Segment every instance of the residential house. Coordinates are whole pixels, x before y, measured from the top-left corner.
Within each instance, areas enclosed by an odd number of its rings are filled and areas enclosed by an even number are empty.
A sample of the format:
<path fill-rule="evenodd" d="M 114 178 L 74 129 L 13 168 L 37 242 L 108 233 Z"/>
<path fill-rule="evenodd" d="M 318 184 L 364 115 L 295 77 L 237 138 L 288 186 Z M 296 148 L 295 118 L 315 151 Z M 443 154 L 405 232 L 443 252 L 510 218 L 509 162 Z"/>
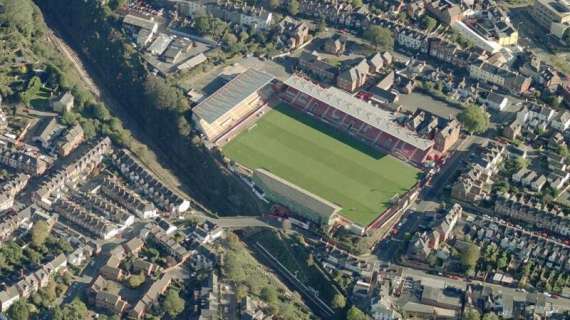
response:
<path fill-rule="evenodd" d="M 84 139 L 84 132 L 80 124 L 76 124 L 63 133 L 62 137 L 58 140 L 56 145 L 58 154 L 62 157 L 69 155 L 72 151 L 82 143 Z"/>
<path fill-rule="evenodd" d="M 135 237 L 123 244 L 123 247 L 126 253 L 130 255 L 137 256 L 144 246 L 144 242 L 141 238 L 137 237 Z"/>
<path fill-rule="evenodd" d="M 308 74 L 316 78 L 321 81 L 326 82 L 333 82 L 336 78 L 338 72 L 338 68 L 326 62 L 322 57 L 315 53 L 302 52 L 298 60 L 299 68 Z"/>
<path fill-rule="evenodd" d="M 144 315 L 147 310 L 158 300 L 159 296 L 165 293 L 169 286 L 171 282 L 172 278 L 170 274 L 167 273 L 162 275 L 162 278 L 154 282 L 148 289 L 143 296 L 128 313 L 128 319 L 141 319 Z"/>
<path fill-rule="evenodd" d="M 273 22 L 273 14 L 260 6 L 251 6 L 245 3 L 241 4 L 229 1 L 228 1 L 216 4 L 209 4 L 207 7 L 208 13 L 227 22 L 248 26 L 254 29 L 266 30 L 270 28 Z"/>
<path fill-rule="evenodd" d="M 1 291 L 0 292 L 0 311 L 3 313 L 7 312 L 10 307 L 16 302 L 20 299 L 20 296 L 16 286 L 11 286 Z"/>
<path fill-rule="evenodd" d="M 109 255 L 105 264 L 99 270 L 99 274 L 106 279 L 116 281 L 121 281 L 125 275 L 123 271 L 120 267 L 121 262 L 124 258 L 122 251 L 114 252 Z"/>
<path fill-rule="evenodd" d="M 486 62 L 479 62 L 481 63 L 469 65 L 469 71 L 470 77 L 476 80 L 485 81 L 506 89 L 514 93 L 518 94 L 527 92 L 529 90 L 531 83 L 531 78 L 523 76 L 519 74 L 503 68 L 497 67 Z"/>
<path fill-rule="evenodd" d="M 13 207 L 16 195 L 20 193 L 26 186 L 31 176 L 24 174 L 18 174 L 11 178 L 0 185 L 0 211 L 7 210 Z M 2 238 L 0 235 L 0 239 Z M 20 223 L 17 224 L 20 225 Z"/>
<path fill-rule="evenodd" d="M 142 219 L 149 219 L 158 216 L 156 207 L 150 202 L 142 198 L 135 192 L 129 189 L 118 181 L 118 179 L 109 177 L 105 177 L 101 186 L 101 190 L 103 194 L 117 202 Z"/>
<path fill-rule="evenodd" d="M 32 141 L 40 143 L 43 148 L 49 149 L 51 145 L 53 140 L 64 128 L 64 127 L 58 124 L 56 117 L 45 118 L 41 119 L 38 125 L 36 130 L 37 134 L 32 137 Z"/>
<path fill-rule="evenodd" d="M 341 72 L 338 76 L 336 81 L 337 87 L 345 90 L 349 92 L 353 92 L 363 86 L 368 78 L 368 74 L 369 68 L 368 64 L 364 58 L 356 64 Z"/>
<path fill-rule="evenodd" d="M 24 150 L 19 149 L 14 146 L 12 147 L 5 144 L 0 147 L 0 163 L 30 175 L 37 176 L 41 175 L 48 169 L 49 165 L 46 157 Z"/>
<path fill-rule="evenodd" d="M 280 37 L 279 38 L 281 42 L 284 46 L 290 50 L 297 49 L 309 41 L 310 38 L 309 33 L 309 26 L 305 22 L 301 22 L 294 20 L 290 17 L 286 17 L 278 25 Z"/>
<path fill-rule="evenodd" d="M 162 209 L 173 214 L 179 214 L 184 212 L 190 208 L 190 201 L 186 199 L 177 192 L 167 187 L 142 165 L 128 150 L 123 149 L 113 154 L 112 159 L 114 163 L 124 176 L 128 180 L 142 193 L 148 196 L 148 198 Z"/>
<path fill-rule="evenodd" d="M 100 238 L 107 240 L 112 238 L 117 235 L 119 231 L 118 227 L 94 212 L 88 210 L 73 202 L 63 199 L 57 199 L 53 204 L 53 210 L 59 214 L 60 216 L 73 223 L 79 226 Z"/>
<path fill-rule="evenodd" d="M 179 263 L 187 259 L 191 254 L 188 250 L 178 243 L 172 238 L 165 233 L 164 230 L 157 225 L 154 224 L 149 227 L 148 231 L 148 235 L 151 241 L 155 242 L 158 245 L 170 255 L 175 258 Z"/>
<path fill-rule="evenodd" d="M 76 151 L 76 157 L 64 167 L 45 176 L 39 184 L 39 187 L 33 192 L 32 196 L 33 200 L 41 204 L 51 205 L 50 195 L 59 192 L 64 186 L 76 184 L 78 180 L 83 179 L 96 167 L 101 163 L 103 156 L 111 151 L 111 140 L 107 137 L 87 144 L 80 150 Z"/>
<path fill-rule="evenodd" d="M 555 205 L 549 204 L 527 194 L 516 194 L 505 193 L 498 195 L 495 204 L 495 212 L 500 215 L 528 223 L 538 228 L 544 229 L 563 236 L 570 236 L 570 221 L 564 214 L 561 209 Z"/>
<path fill-rule="evenodd" d="M 447 1 L 448 0 L 433 0 L 435 1 L 428 2 L 426 6 L 427 11 L 433 15 L 440 21 L 448 25 L 451 25 L 461 20 L 463 14 L 461 8 L 457 5 Z"/>
<path fill-rule="evenodd" d="M 440 236 L 439 242 L 443 243 L 447 241 L 450 237 L 454 228 L 462 213 L 462 207 L 456 203 L 452 207 L 444 217 L 442 221 L 435 228 L 438 232 Z"/>
<path fill-rule="evenodd" d="M 327 53 L 337 55 L 339 56 L 343 54 L 346 49 L 346 45 L 347 39 L 346 37 L 337 35 L 337 36 L 332 37 L 325 40 L 323 47 L 323 51 Z"/>
<path fill-rule="evenodd" d="M 63 113 L 72 111 L 74 104 L 74 96 L 70 93 L 72 92 L 67 91 L 60 97 L 52 101 L 52 109 L 56 112 Z"/>
<path fill-rule="evenodd" d="M 487 106 L 488 108 L 499 111 L 503 111 L 506 107 L 508 104 L 508 98 L 502 95 L 498 94 L 494 92 L 488 92 L 480 97 L 480 102 L 481 102 Z"/>

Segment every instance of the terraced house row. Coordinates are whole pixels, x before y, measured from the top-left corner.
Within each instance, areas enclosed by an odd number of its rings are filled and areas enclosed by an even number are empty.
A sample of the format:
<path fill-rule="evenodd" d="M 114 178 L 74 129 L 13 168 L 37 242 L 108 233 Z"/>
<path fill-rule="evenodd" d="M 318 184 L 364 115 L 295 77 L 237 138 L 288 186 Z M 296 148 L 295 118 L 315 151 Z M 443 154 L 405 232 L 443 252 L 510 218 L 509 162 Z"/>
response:
<path fill-rule="evenodd" d="M 189 200 L 185 199 L 180 195 L 166 186 L 135 159 L 129 151 L 122 149 L 112 155 L 113 162 L 119 170 L 135 189 L 143 194 L 154 203 L 162 210 L 174 214 L 182 213 L 189 209 L 190 205 Z"/>

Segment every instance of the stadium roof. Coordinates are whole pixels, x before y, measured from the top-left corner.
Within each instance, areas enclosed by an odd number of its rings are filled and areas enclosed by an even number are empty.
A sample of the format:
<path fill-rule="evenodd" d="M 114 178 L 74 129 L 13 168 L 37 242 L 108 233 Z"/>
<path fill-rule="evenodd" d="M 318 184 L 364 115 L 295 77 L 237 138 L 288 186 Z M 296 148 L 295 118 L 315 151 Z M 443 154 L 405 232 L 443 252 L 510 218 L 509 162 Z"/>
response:
<path fill-rule="evenodd" d="M 248 69 L 248 70 L 234 78 L 218 90 L 204 100 L 193 109 L 193 113 L 209 123 L 212 123 L 225 114 L 230 111 L 237 105 L 257 91 L 265 86 L 274 79 L 274 76 L 264 72 L 258 71 L 254 69 Z"/>
<path fill-rule="evenodd" d="M 421 150 L 427 150 L 434 144 L 433 141 L 419 137 L 416 133 L 395 123 L 395 116 L 391 113 L 370 105 L 364 101 L 334 87 L 324 88 L 305 79 L 294 75 L 284 82 L 285 84 L 318 100 L 371 126 L 376 128 L 401 140 Z"/>

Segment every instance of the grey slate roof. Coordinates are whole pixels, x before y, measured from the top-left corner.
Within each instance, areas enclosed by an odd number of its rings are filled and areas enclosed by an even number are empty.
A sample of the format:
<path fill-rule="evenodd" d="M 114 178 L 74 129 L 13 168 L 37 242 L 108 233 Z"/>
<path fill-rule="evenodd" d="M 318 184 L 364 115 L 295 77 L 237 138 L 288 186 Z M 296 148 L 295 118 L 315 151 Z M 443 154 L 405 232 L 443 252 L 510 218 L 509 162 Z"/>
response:
<path fill-rule="evenodd" d="M 209 123 L 212 123 L 225 114 L 230 111 L 238 104 L 273 80 L 274 76 L 264 72 L 253 69 L 249 69 L 233 79 L 203 101 L 193 109 L 194 114 Z"/>

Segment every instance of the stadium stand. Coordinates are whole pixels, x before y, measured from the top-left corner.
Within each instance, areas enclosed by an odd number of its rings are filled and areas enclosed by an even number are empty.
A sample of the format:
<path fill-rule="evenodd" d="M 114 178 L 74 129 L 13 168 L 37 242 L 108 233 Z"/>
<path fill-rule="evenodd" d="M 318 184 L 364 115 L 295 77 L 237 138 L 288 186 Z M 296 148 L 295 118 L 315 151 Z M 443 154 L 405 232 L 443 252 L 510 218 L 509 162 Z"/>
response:
<path fill-rule="evenodd" d="M 341 207 L 289 182 L 281 177 L 277 176 L 266 170 L 262 169 L 255 169 L 253 175 L 253 181 L 258 185 L 266 192 L 265 196 L 271 200 L 285 205 L 289 208 L 311 221 L 320 225 L 330 225 L 338 214 L 342 209 Z"/>
<path fill-rule="evenodd" d="M 421 137 L 415 132 L 397 123 L 394 114 L 375 107 L 343 91 L 333 87 L 324 88 L 295 74 L 284 82 L 285 88 L 281 95 L 282 100 L 296 108 L 340 129 L 349 131 L 370 144 L 401 159 L 419 164 L 431 159 L 430 155 L 434 146 L 434 141 Z"/>
<path fill-rule="evenodd" d="M 231 80 L 203 101 L 193 108 L 193 121 L 200 129 L 209 141 L 214 143 L 226 133 L 263 106 L 266 100 L 272 94 L 272 88 L 268 84 L 275 78 L 267 73 L 253 69 L 249 69 Z"/>

